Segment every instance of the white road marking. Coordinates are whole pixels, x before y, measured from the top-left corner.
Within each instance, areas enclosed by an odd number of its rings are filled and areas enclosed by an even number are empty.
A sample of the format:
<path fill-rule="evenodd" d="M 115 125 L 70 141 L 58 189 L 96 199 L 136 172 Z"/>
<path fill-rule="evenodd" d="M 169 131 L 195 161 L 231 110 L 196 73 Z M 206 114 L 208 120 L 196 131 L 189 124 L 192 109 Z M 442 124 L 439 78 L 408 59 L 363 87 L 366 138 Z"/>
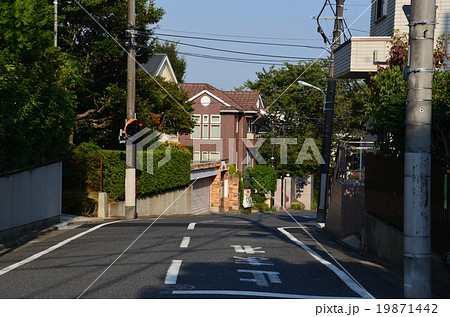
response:
<path fill-rule="evenodd" d="M 187 228 L 187 230 L 194 230 L 196 223 L 190 223 Z"/>
<path fill-rule="evenodd" d="M 173 260 L 172 263 L 167 272 L 165 280 L 165 284 L 169 284 L 172 285 L 176 284 L 178 276 L 179 271 L 181 267 L 182 261 L 183 260 Z"/>
<path fill-rule="evenodd" d="M 293 235 L 286 231 L 287 227 L 283 228 L 278 228 L 278 230 L 288 237 L 292 241 L 306 251 L 314 258 L 336 274 L 347 286 L 362 297 L 365 298 L 374 299 L 374 297 L 364 289 L 361 287 L 344 272 L 331 263 L 324 259 L 318 254 L 310 248 L 303 243 L 296 239 Z"/>
<path fill-rule="evenodd" d="M 260 257 L 250 257 L 246 258 L 242 257 L 238 257 L 234 256 L 235 262 L 237 264 L 245 264 L 255 266 L 261 266 L 263 265 L 272 266 L 274 265 L 269 259 Z"/>
<path fill-rule="evenodd" d="M 190 237 L 183 237 L 183 239 L 180 245 L 180 248 L 187 248 L 190 242 Z"/>
<path fill-rule="evenodd" d="M 263 248 L 261 247 L 253 247 L 245 245 L 244 246 L 238 245 L 231 245 L 235 250 L 235 252 L 240 253 L 254 254 L 257 253 L 265 253 L 265 251 L 260 251 L 258 250 Z"/>
<path fill-rule="evenodd" d="M 88 230 L 78 234 L 59 243 L 47 249 L 33 255 L 21 261 L 4 268 L 0 270 L 0 276 L 9 272 L 21 266 L 31 262 L 39 258 L 44 255 L 49 253 L 61 247 L 70 242 L 79 238 L 104 226 L 119 222 L 122 222 L 120 221 L 113 221 L 115 222 L 110 222 L 101 224 L 94 227 Z"/>
<path fill-rule="evenodd" d="M 172 293 L 174 295 L 225 295 L 244 296 L 267 297 L 277 298 L 296 299 L 355 299 L 355 297 L 330 297 L 320 296 L 304 295 L 292 294 L 280 293 L 262 292 L 248 291 L 226 290 L 173 290 Z"/>
<path fill-rule="evenodd" d="M 259 286 L 268 287 L 269 285 L 267 281 L 265 276 L 267 275 L 268 278 L 271 283 L 282 284 L 282 283 L 279 277 L 280 272 L 268 271 L 246 270 L 238 270 L 238 272 L 243 273 L 249 273 L 253 275 L 255 277 L 252 279 L 240 278 L 240 281 L 249 282 L 254 282 Z"/>

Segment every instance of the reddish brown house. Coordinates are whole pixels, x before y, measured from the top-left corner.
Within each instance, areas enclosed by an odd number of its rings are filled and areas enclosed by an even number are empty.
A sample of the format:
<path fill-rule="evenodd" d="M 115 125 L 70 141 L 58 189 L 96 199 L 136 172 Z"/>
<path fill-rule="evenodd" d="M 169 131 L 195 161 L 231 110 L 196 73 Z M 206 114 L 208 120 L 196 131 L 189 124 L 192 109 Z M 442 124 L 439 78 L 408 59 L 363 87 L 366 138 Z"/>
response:
<path fill-rule="evenodd" d="M 246 144 L 256 139 L 256 132 L 254 129 L 254 120 L 261 115 L 261 110 L 264 111 L 262 99 L 258 91 L 222 91 L 208 84 L 200 83 L 186 83 L 179 86 L 188 93 L 189 100 L 194 102 L 194 107 L 193 116 L 197 123 L 192 134 L 188 135 L 180 135 L 179 140 L 181 144 L 188 146 L 193 146 L 194 156 L 194 161 L 215 161 L 223 159 L 229 159 L 229 163 L 235 165 L 237 169 L 242 171 L 245 166 L 252 163 L 247 154 L 248 152 Z"/>

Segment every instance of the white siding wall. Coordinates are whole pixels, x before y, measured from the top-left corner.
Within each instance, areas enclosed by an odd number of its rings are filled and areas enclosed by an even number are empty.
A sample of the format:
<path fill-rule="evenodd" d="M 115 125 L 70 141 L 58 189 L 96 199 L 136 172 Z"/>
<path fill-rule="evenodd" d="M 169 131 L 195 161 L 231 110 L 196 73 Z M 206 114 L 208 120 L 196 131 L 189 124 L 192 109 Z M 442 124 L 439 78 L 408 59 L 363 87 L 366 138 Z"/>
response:
<path fill-rule="evenodd" d="M 376 2 L 372 5 L 371 12 L 370 36 L 390 36 L 393 34 L 393 30 L 399 30 L 400 33 L 409 33 L 408 21 L 402 9 L 403 5 L 410 5 L 412 0 L 387 0 L 387 13 L 386 17 L 379 20 L 380 21 L 375 21 L 376 11 Z M 450 34 L 450 0 L 436 0 L 437 9 L 436 16 L 438 24 L 436 25 L 435 36 L 437 37 L 444 33 Z"/>
<path fill-rule="evenodd" d="M 407 1 L 409 0 L 387 0 L 387 9 L 386 16 L 376 21 L 376 8 L 377 4 L 376 0 L 372 5 L 371 12 L 370 36 L 391 36 L 394 28 L 395 15 L 396 11 L 396 1 Z M 403 11 L 400 12 L 403 14 Z M 401 11 L 401 5 L 400 8 Z"/>
<path fill-rule="evenodd" d="M 337 77 L 344 74 L 350 70 L 351 54 L 351 47 L 352 43 L 350 40 L 345 43 L 339 47 L 339 49 L 335 52 L 335 56 L 334 75 Z"/>
<path fill-rule="evenodd" d="M 360 73 L 377 72 L 377 64 L 384 64 L 388 56 L 389 48 L 389 43 L 390 37 L 353 37 L 335 52 L 335 76 L 338 78 L 347 78 L 350 73 Z M 375 61 L 374 54 L 377 50 L 376 59 Z"/>
<path fill-rule="evenodd" d="M 438 23 L 436 27 L 435 36 L 437 37 L 444 33 L 449 34 L 450 34 L 450 1 L 448 0 L 436 0 L 436 4 L 438 7 L 436 14 L 437 20 Z"/>

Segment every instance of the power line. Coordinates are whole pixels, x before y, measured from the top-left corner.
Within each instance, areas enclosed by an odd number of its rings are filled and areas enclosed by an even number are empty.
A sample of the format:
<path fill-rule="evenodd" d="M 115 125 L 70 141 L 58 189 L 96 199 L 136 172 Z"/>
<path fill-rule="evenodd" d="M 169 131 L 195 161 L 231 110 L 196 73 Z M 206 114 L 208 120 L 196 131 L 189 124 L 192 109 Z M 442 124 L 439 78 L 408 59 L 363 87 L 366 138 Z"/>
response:
<path fill-rule="evenodd" d="M 234 62 L 248 63 L 251 64 L 262 64 L 266 65 L 283 66 L 285 62 L 286 63 L 295 63 L 299 61 L 297 60 L 293 60 L 291 61 L 287 60 L 282 63 L 278 60 L 268 60 L 260 59 L 262 60 L 254 59 L 249 59 L 237 58 L 221 56 L 210 55 L 194 53 L 190 52 L 177 52 L 181 55 L 183 55 L 201 58 L 218 60 Z M 303 60 L 311 60 L 306 58 Z"/>
<path fill-rule="evenodd" d="M 159 29 L 159 30 L 179 33 L 196 34 L 201 35 L 218 36 L 222 37 L 239 38 L 257 39 L 276 40 L 297 41 L 316 41 L 320 39 L 306 39 L 292 38 L 272 37 L 251 36 L 239 35 L 224 34 L 212 33 L 197 32 L 187 31 L 176 30 L 166 29 Z"/>
<path fill-rule="evenodd" d="M 231 53 L 236 54 L 249 55 L 254 56 L 269 57 L 273 58 L 290 59 L 300 60 L 304 59 L 303 57 L 289 56 L 274 55 L 266 54 L 254 53 L 238 51 L 223 49 L 209 47 L 205 46 L 197 45 L 186 43 L 170 40 L 166 39 L 158 38 L 156 39 L 166 42 L 193 47 L 198 48 L 216 51 Z"/>
<path fill-rule="evenodd" d="M 220 39 L 214 38 L 201 37 L 191 36 L 175 35 L 160 33 L 154 33 L 154 35 L 159 36 L 164 36 L 175 37 L 193 39 L 205 40 L 214 41 L 228 42 L 235 43 L 249 44 L 262 45 L 283 46 L 290 47 L 299 47 L 304 48 L 319 49 L 323 50 L 324 48 L 325 47 L 307 45 L 295 44 L 270 43 L 266 42 L 243 41 L 239 40 Z"/>

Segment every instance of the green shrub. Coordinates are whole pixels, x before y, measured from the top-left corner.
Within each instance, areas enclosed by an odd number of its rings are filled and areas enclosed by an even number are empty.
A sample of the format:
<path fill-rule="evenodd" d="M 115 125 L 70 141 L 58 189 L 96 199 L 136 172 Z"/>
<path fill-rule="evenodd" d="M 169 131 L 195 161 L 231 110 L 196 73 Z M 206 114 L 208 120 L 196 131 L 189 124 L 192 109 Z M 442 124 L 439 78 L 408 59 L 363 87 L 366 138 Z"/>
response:
<path fill-rule="evenodd" d="M 251 181 L 251 177 L 250 172 L 252 168 L 250 166 L 246 166 L 243 170 L 243 180 L 244 188 L 248 189 L 252 188 Z"/>
<path fill-rule="evenodd" d="M 190 153 L 182 151 L 172 150 L 171 153 L 171 157 L 169 161 L 158 168 L 158 164 L 165 156 L 165 151 L 156 149 L 153 153 L 153 173 L 151 174 L 145 171 L 141 172 L 138 181 L 138 197 L 144 197 L 153 194 L 161 193 L 167 190 L 177 188 L 188 185 L 190 181 L 190 164 L 191 158 Z M 143 162 L 144 170 L 147 165 L 147 156 L 145 151 L 144 153 Z"/>
<path fill-rule="evenodd" d="M 99 152 L 103 159 L 103 191 L 108 193 L 109 199 L 117 201 L 122 201 L 125 197 L 125 166 L 126 154 L 124 151 L 114 150 L 100 150 Z"/>
<path fill-rule="evenodd" d="M 87 197 L 70 195 L 66 194 L 63 194 L 62 201 L 62 212 L 69 214 L 83 216 L 94 216 L 95 211 L 97 207 L 97 202 L 93 199 Z"/>
<path fill-rule="evenodd" d="M 298 210 L 304 210 L 305 208 L 305 207 L 304 203 L 298 201 L 294 199 L 291 204 L 291 209 Z"/>
<path fill-rule="evenodd" d="M 142 164 L 144 171 L 137 171 L 138 195 L 139 198 L 181 187 L 188 185 L 190 181 L 190 173 L 191 169 L 190 165 L 191 157 L 189 151 L 181 149 L 171 149 L 171 159 L 160 167 L 158 167 L 158 163 L 165 157 L 165 148 L 158 149 L 153 150 L 153 173 L 147 173 L 147 151 L 142 152 L 143 161 Z M 103 191 L 108 193 L 109 198 L 116 201 L 122 201 L 125 197 L 125 167 L 126 155 L 125 151 L 111 150 L 102 150 L 94 144 L 90 143 L 83 143 L 73 150 L 74 155 L 101 155 L 103 159 Z M 87 190 L 87 182 L 89 175 L 99 173 L 99 166 L 92 165 L 89 160 L 78 160 L 78 165 L 65 164 L 66 185 L 65 189 Z M 66 161 L 70 162 L 70 158 Z"/>
<path fill-rule="evenodd" d="M 250 183 L 252 189 L 262 193 L 274 192 L 276 190 L 277 174 L 276 170 L 270 166 L 264 165 L 258 165 L 248 170 L 250 178 Z"/>
<path fill-rule="evenodd" d="M 264 195 L 262 194 L 257 193 L 253 193 L 252 195 L 251 193 L 252 201 L 254 204 L 259 203 L 265 203 L 266 199 Z"/>

